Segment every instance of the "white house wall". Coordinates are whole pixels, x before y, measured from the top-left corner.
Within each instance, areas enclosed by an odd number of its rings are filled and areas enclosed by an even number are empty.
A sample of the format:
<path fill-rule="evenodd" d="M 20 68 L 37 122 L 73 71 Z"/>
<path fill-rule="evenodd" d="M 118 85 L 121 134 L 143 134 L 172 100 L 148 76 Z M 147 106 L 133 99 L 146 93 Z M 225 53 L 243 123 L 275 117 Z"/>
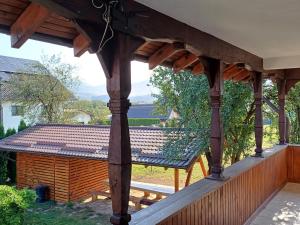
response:
<path fill-rule="evenodd" d="M 15 128 L 17 132 L 18 126 L 22 118 L 22 116 L 12 116 L 12 108 L 11 110 L 13 104 L 10 102 L 4 102 L 6 103 L 2 103 L 3 113 L 3 124 L 5 131 L 10 128 Z"/>

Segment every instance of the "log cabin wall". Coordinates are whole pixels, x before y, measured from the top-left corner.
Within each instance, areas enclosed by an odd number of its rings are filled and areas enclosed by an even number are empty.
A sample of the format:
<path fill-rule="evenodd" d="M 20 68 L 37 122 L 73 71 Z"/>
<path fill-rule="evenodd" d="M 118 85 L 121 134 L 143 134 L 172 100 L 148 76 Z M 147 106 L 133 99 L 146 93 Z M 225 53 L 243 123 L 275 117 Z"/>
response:
<path fill-rule="evenodd" d="M 27 187 L 32 188 L 38 184 L 41 183 L 49 186 L 50 190 L 50 199 L 55 200 L 55 156 L 45 156 L 34 154 L 21 153 L 17 153 L 17 188 L 23 188 Z"/>
<path fill-rule="evenodd" d="M 182 224 L 191 225 L 221 225 L 225 224 L 236 225 L 243 225 L 259 207 L 269 198 L 283 187 L 288 180 L 288 157 L 289 151 L 286 145 L 284 146 L 277 146 L 264 152 L 265 158 L 257 158 L 249 157 L 225 169 L 223 173 L 231 178 L 225 182 L 221 182 L 204 179 L 163 200 L 144 210 L 133 214 L 133 218 L 130 224 L 135 225 L 149 224 L 150 225 L 178 225 Z"/>
<path fill-rule="evenodd" d="M 89 196 L 91 191 L 105 191 L 107 188 L 102 181 L 108 179 L 108 167 L 107 162 L 95 160 L 91 160 L 72 158 L 60 157 L 54 156 L 23 153 L 17 153 L 17 188 L 23 188 L 27 187 L 32 188 L 41 183 L 49 186 L 50 190 L 50 199 L 59 202 L 64 202 L 80 200 Z"/>
<path fill-rule="evenodd" d="M 71 158 L 70 161 L 70 200 L 73 201 L 79 200 L 83 198 L 89 197 L 91 191 L 105 191 L 110 188 L 106 185 L 105 185 L 103 181 L 108 179 L 108 163 L 104 161 L 88 160 L 79 159 Z"/>
<path fill-rule="evenodd" d="M 300 145 L 291 145 L 289 146 L 288 163 L 288 176 L 289 182 L 291 182 L 300 183 Z"/>

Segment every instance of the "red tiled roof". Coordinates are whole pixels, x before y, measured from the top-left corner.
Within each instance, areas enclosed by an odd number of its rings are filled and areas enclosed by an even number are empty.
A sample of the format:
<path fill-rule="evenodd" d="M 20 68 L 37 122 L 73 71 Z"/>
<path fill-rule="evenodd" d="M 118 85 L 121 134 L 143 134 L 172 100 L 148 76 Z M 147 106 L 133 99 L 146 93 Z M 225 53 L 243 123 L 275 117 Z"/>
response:
<path fill-rule="evenodd" d="M 33 153 L 52 154 L 64 156 L 90 158 L 92 159 L 107 160 L 110 126 L 67 125 L 46 124 L 48 125 L 36 125 L 17 134 L 4 139 L 0 141 L 0 149 L 7 151 L 28 152 Z M 182 157 L 174 159 L 170 159 L 163 154 L 163 145 L 168 142 L 168 134 L 164 128 L 136 127 L 131 127 L 130 130 L 131 145 L 132 151 L 132 159 L 133 163 L 138 164 L 160 166 L 185 169 L 189 168 L 196 159 L 200 149 L 191 144 L 182 150 Z"/>

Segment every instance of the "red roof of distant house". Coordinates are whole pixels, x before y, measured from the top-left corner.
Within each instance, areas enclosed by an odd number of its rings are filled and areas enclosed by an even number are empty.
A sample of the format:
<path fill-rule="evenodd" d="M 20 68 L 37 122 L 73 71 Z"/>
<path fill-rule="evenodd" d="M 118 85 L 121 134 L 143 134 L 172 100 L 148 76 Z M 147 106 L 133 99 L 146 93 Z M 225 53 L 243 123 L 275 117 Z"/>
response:
<path fill-rule="evenodd" d="M 48 125 L 36 125 L 17 134 L 4 139 L 0 141 L 0 150 L 10 151 L 34 153 L 51 154 L 63 156 L 89 158 L 103 160 L 107 160 L 110 126 L 69 125 L 46 124 Z M 138 164 L 188 169 L 196 159 L 199 153 L 199 148 L 195 144 L 191 144 L 182 150 L 182 157 L 178 158 L 170 159 L 163 154 L 163 145 L 168 142 L 168 134 L 164 128 L 138 127 L 130 127 L 130 133 L 132 152 L 132 159 L 133 163 Z"/>

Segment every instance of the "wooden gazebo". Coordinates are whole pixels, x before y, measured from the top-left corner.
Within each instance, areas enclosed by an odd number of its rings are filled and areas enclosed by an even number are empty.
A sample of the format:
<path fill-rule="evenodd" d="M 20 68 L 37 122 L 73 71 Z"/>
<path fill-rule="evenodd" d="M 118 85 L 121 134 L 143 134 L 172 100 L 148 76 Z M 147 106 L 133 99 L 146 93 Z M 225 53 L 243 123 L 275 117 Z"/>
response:
<path fill-rule="evenodd" d="M 88 1 L 72 0 L 68 1 L 60 0 L 0 0 L 0 31 L 11 35 L 12 47 L 19 48 L 29 38 L 58 44 L 73 47 L 75 56 L 81 56 L 86 50 L 97 55 L 107 78 L 107 88 L 110 100 L 108 105 L 112 114 L 112 124 L 110 133 L 109 152 L 109 174 L 113 213 L 111 220 L 111 224 L 128 224 L 131 218 L 128 212 L 128 206 L 131 169 L 131 154 L 130 141 L 127 118 L 127 112 L 130 105 L 128 98 L 131 89 L 130 68 L 130 61 L 135 59 L 149 63 L 150 70 L 159 65 L 171 66 L 175 72 L 182 70 L 190 70 L 196 75 L 205 74 L 209 81 L 212 112 L 211 123 L 211 147 L 213 158 L 212 173 L 209 178 L 220 181 L 217 186 L 222 186 L 223 182 L 231 182 L 231 178 L 223 175 L 222 159 L 223 149 L 223 132 L 220 113 L 223 80 L 230 80 L 244 82 L 252 82 L 254 87 L 256 111 L 255 128 L 256 147 L 255 157 L 263 157 L 262 140 L 263 131 L 262 116 L 262 79 L 270 77 L 276 81 L 279 87 L 280 111 L 279 117 L 280 139 L 280 144 L 285 145 L 285 116 L 284 109 L 286 92 L 300 79 L 299 69 L 294 65 L 290 67 L 282 66 L 264 70 L 262 57 L 258 56 L 185 23 L 184 19 L 174 19 L 158 11 L 167 12 L 180 8 L 184 5 L 186 9 L 192 9 L 195 1 L 139 1 L 153 4 L 157 11 L 140 3 L 130 0 L 109 1 L 111 0 Z M 245 210 L 241 220 L 232 220 L 239 224 L 243 223 L 275 189 L 270 188 L 254 203 L 249 210 Z M 164 221 L 162 211 L 151 223 L 148 215 L 148 223 L 143 223 L 143 215 L 131 222 L 135 224 L 155 224 Z M 186 224 L 180 222 L 178 217 L 172 218 L 164 224 Z M 217 209 L 228 219 L 226 207 L 218 205 Z M 225 221 L 215 223 L 209 218 L 205 224 L 225 224 Z M 183 194 L 179 193 L 173 196 L 172 201 L 182 198 Z M 168 211 L 168 216 L 181 212 L 179 208 L 174 211 Z M 153 216 L 159 207 L 148 210 Z M 214 198 L 218 199 L 219 203 L 223 205 L 223 198 L 217 198 L 218 192 Z M 235 187 L 243 187 L 238 185 L 230 187 L 233 193 Z M 263 159 L 259 158 L 252 160 L 271 160 L 267 157 Z M 187 214 L 181 214 L 180 218 L 187 218 Z M 194 20 L 199 15 L 191 13 Z M 196 194 L 195 190 L 189 189 L 190 193 Z M 215 213 L 208 210 L 210 217 Z M 244 205 L 238 208 L 248 207 L 243 200 Z M 194 221 L 190 224 L 201 224 Z M 255 13 L 262 12 L 256 9 Z M 264 183 L 267 179 L 259 181 Z M 274 171 L 269 171 L 271 176 Z M 165 7 L 159 8 L 160 4 Z M 284 147 L 280 150 L 285 151 Z"/>

